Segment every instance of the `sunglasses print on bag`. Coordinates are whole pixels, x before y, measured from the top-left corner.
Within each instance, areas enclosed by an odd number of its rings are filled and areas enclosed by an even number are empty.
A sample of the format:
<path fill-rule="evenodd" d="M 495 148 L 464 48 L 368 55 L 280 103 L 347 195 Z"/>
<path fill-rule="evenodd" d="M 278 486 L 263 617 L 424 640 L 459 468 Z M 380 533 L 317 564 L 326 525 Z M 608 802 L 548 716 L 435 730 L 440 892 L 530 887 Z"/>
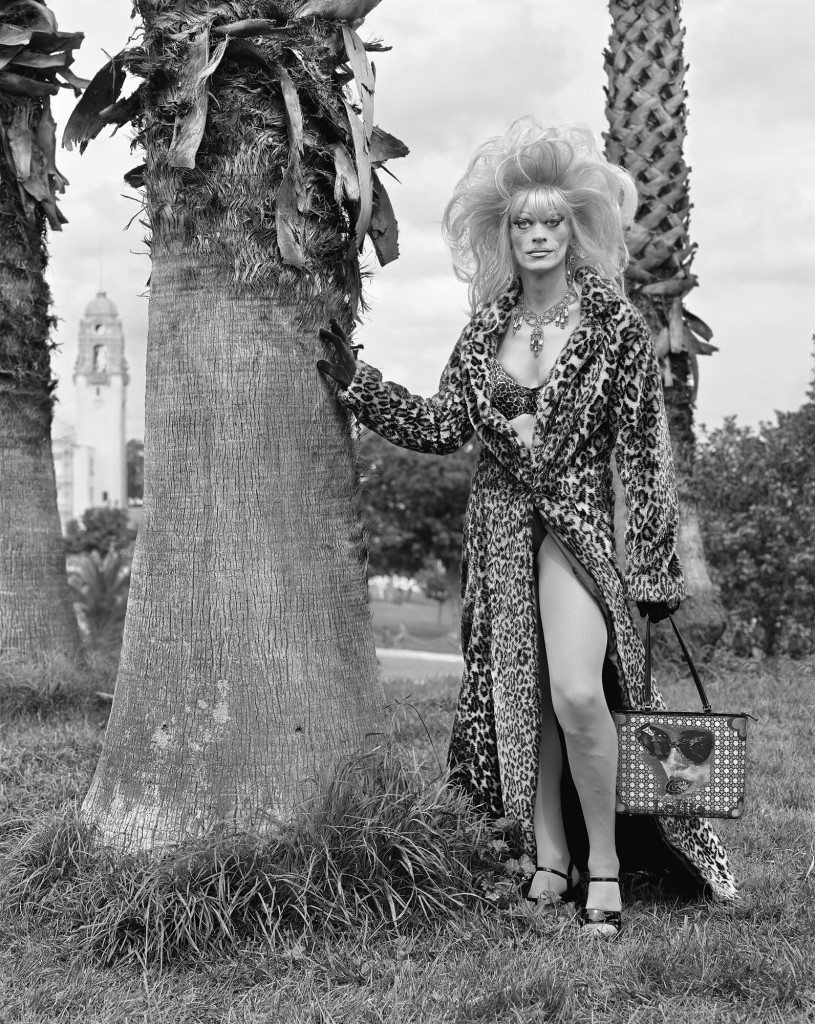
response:
<path fill-rule="evenodd" d="M 707 730 L 696 729 L 674 730 L 674 735 L 652 724 L 647 724 L 636 732 L 637 739 L 647 754 L 657 760 L 665 776 L 665 793 L 673 797 L 702 790 L 710 781 L 710 761 L 715 745 L 714 734 Z"/>

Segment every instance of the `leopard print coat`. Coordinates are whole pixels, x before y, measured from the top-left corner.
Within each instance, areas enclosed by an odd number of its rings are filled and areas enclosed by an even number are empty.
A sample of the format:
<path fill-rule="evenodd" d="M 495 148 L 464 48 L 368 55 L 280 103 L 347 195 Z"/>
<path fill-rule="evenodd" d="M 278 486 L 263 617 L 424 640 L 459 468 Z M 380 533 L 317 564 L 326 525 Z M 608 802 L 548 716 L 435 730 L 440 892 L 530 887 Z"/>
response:
<path fill-rule="evenodd" d="M 606 606 L 610 648 L 604 677 L 607 700 L 624 708 L 644 707 L 644 649 L 627 604 L 629 600 L 673 601 L 684 597 L 683 572 L 676 553 L 677 501 L 660 375 L 648 330 L 638 311 L 592 268 L 579 270 L 581 317 L 541 390 L 531 451 L 490 401 L 490 364 L 520 293 L 520 281 L 476 313 L 463 332 L 444 370 L 437 395 L 425 400 L 382 378 L 380 372 L 360 361 L 351 384 L 339 392 L 340 401 L 366 425 L 399 446 L 435 454 L 454 452 L 476 432 L 482 444 L 465 519 L 462 564 L 462 642 L 465 666 L 448 758 L 474 797 L 496 817 L 507 816 L 520 822 L 527 852 L 534 857 L 533 816 L 540 728 L 538 622 L 530 516 L 535 506 L 546 526 L 592 576 Z M 630 837 L 619 854 L 623 868 L 651 866 L 642 851 L 717 898 L 733 899 L 737 892 L 723 846 L 705 819 L 639 816 L 618 820 L 618 849 L 623 833 Z M 611 458 L 614 450 L 627 500 L 625 581 L 615 558 Z"/>

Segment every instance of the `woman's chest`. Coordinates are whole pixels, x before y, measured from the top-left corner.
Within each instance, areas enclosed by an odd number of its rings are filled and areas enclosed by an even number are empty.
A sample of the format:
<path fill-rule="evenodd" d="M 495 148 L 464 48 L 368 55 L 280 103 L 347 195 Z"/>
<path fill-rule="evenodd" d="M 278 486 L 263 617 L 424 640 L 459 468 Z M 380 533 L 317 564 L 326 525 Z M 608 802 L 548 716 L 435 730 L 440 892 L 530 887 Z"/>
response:
<path fill-rule="evenodd" d="M 536 338 L 534 328 L 525 322 L 510 322 L 499 341 L 495 355 L 496 360 L 519 386 L 529 389 L 540 388 L 550 377 L 556 365 L 563 355 L 580 325 L 580 312 L 572 310 L 563 328 L 553 323 L 543 329 L 542 338 Z"/>
<path fill-rule="evenodd" d="M 613 370 L 613 351 L 605 331 L 590 323 L 584 323 L 575 327 L 567 340 L 560 339 L 560 349 L 555 351 L 554 338 L 550 360 L 533 366 L 531 373 L 523 352 L 519 353 L 508 331 L 497 348 L 490 375 L 490 399 L 493 410 L 501 416 L 528 450 L 548 437 L 554 440 L 564 433 L 572 433 L 575 444 L 585 431 L 592 433 L 601 427 L 606 412 Z M 528 386 L 529 381 L 539 381 L 544 378 L 538 386 Z"/>

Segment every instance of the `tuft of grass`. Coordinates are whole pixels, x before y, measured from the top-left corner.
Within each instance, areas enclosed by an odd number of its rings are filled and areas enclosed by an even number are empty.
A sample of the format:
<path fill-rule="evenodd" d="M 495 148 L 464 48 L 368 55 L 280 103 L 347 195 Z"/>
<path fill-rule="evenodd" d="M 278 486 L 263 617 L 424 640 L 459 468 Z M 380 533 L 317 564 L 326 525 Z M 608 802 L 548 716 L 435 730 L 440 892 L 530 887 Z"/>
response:
<path fill-rule="evenodd" d="M 5 860 L 6 902 L 17 911 L 26 908 L 53 915 L 61 926 L 79 928 L 83 945 L 106 963 L 134 960 L 145 965 L 197 958 L 259 939 L 274 942 L 280 935 L 305 937 L 336 932 L 373 933 L 383 928 L 414 929 L 467 909 L 482 899 L 475 891 L 476 874 L 491 831 L 445 775 L 431 781 L 416 763 L 392 752 L 380 759 L 358 760 L 347 766 L 293 821 L 267 836 L 221 830 L 162 854 L 122 857 L 104 849 L 73 807 L 42 822 L 7 853 Z"/>
<path fill-rule="evenodd" d="M 23 715 L 33 715 L 41 718 L 58 715 L 77 709 L 91 709 L 108 706 L 109 696 L 113 692 L 118 664 L 118 649 L 114 646 L 94 648 L 86 652 L 87 665 L 64 655 L 53 654 L 33 659 L 25 659 L 15 654 L 0 656 L 0 717 L 7 718 Z"/>

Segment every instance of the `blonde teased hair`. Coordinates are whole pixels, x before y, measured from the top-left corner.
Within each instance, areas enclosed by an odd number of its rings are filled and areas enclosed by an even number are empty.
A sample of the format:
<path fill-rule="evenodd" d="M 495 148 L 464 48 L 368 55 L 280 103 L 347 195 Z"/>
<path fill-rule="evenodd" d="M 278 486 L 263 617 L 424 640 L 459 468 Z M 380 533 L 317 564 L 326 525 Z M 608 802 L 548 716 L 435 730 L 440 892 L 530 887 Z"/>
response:
<path fill-rule="evenodd" d="M 597 148 L 591 130 L 583 124 L 545 127 L 530 116 L 517 119 L 504 135 L 488 139 L 476 151 L 444 211 L 441 229 L 451 250 L 456 277 L 468 283 L 472 310 L 495 298 L 510 285 L 517 272 L 512 253 L 509 226 L 525 206 L 541 220 L 553 212 L 564 214 L 572 229 L 573 240 L 579 251 L 579 262 L 593 264 L 623 292 L 622 274 L 629 260 L 624 234 L 633 221 L 637 203 L 636 185 L 628 172 L 609 163 Z"/>

